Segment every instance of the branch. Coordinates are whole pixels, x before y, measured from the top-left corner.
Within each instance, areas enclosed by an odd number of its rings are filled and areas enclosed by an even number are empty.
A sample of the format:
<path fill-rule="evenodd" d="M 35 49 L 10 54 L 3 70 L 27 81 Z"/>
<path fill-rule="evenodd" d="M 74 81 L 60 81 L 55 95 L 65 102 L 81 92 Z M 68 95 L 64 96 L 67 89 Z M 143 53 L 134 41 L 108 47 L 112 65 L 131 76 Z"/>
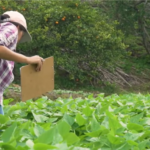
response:
<path fill-rule="evenodd" d="M 135 7 L 140 4 L 144 2 L 145 2 L 145 0 L 141 0 L 135 4 L 134 7 Z"/>

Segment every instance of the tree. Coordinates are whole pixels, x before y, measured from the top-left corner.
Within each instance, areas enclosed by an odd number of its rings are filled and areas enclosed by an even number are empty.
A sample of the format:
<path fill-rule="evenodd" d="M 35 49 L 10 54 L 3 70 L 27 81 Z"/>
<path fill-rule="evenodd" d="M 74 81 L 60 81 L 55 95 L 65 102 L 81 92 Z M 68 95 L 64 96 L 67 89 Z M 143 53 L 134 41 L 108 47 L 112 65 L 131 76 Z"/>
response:
<path fill-rule="evenodd" d="M 80 84 L 90 83 L 93 85 L 99 84 L 101 82 L 105 82 L 105 77 L 108 81 L 112 81 L 114 79 L 108 80 L 106 75 L 104 75 L 105 69 L 114 70 L 116 63 L 120 61 L 125 53 L 126 45 L 122 42 L 124 37 L 121 31 L 116 30 L 117 22 L 115 21 L 107 22 L 107 17 L 99 13 L 100 12 L 87 3 L 84 3 L 79 0 L 63 1 L 44 1 L 25 1 L 20 4 L 20 2 L 16 1 L 9 3 L 6 0 L 3 4 L 7 10 L 11 9 L 13 10 L 17 10 L 24 14 L 27 19 L 29 30 L 34 40 L 31 43 L 19 46 L 18 49 L 23 53 L 27 55 L 31 55 L 38 54 L 46 58 L 52 55 L 54 56 L 55 62 L 56 75 L 61 79 L 61 75 L 57 72 L 65 72 L 66 77 L 67 80 L 76 81 L 77 78 Z"/>
<path fill-rule="evenodd" d="M 150 19 L 149 17 L 150 11 L 149 7 L 150 5 L 149 0 L 141 0 L 137 1 L 127 0 L 121 0 L 117 1 L 102 1 L 100 7 L 102 7 L 106 14 L 113 20 L 117 20 L 119 23 L 117 27 L 119 29 L 123 31 L 127 38 L 132 35 L 137 43 L 138 45 L 139 43 L 139 39 L 141 39 L 142 44 L 144 47 L 148 55 L 149 53 L 150 55 L 150 37 L 149 33 L 150 33 L 149 27 L 150 23 Z M 132 41 L 131 43 L 127 43 L 131 46 L 132 45 Z"/>

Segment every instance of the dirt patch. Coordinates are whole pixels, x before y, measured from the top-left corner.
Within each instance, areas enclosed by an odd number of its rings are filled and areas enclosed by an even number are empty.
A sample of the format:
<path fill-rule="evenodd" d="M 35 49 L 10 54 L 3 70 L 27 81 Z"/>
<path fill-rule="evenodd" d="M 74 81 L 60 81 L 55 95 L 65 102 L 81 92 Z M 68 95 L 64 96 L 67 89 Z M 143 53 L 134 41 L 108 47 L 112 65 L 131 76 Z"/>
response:
<path fill-rule="evenodd" d="M 114 91 L 110 93 L 107 91 L 107 87 L 106 86 L 106 90 L 101 90 L 101 88 L 98 89 L 100 90 L 94 91 L 86 92 L 86 90 L 82 91 L 77 91 L 59 90 L 55 90 L 51 92 L 49 92 L 43 95 L 48 97 L 48 99 L 55 100 L 59 98 L 60 97 L 64 99 L 67 98 L 71 97 L 74 98 L 74 99 L 79 97 L 84 98 L 91 94 L 95 97 L 99 94 L 101 93 L 105 93 L 105 97 L 106 96 L 110 94 L 117 93 L 115 94 L 133 93 L 141 93 L 146 94 L 150 92 L 150 75 L 149 77 L 150 71 L 148 70 L 147 72 L 143 72 L 139 74 L 134 75 L 134 79 L 132 82 L 131 77 L 129 81 L 126 77 L 126 79 L 130 84 L 125 86 L 121 86 L 117 88 L 119 90 L 114 90 Z M 5 90 L 4 95 L 4 99 L 8 99 L 11 98 L 15 100 L 10 104 L 15 104 L 16 102 L 20 102 L 21 100 L 21 88 L 19 85 L 13 84 L 10 87 Z M 34 98 L 33 101 L 39 98 L 41 97 L 36 97 L 38 98 Z M 131 75 L 132 77 L 133 79 L 133 75 Z M 137 78 L 137 83 L 136 81 Z"/>
<path fill-rule="evenodd" d="M 60 97 L 64 99 L 66 98 L 70 98 L 70 97 L 74 98 L 74 99 L 79 97 L 84 98 L 91 94 L 93 94 L 94 97 L 96 97 L 99 92 L 90 93 L 81 91 L 76 91 L 60 90 L 55 90 L 51 92 L 46 92 L 48 93 L 44 94 L 40 97 L 35 98 L 32 100 L 35 100 L 42 97 L 42 96 L 46 96 L 49 98 L 47 99 L 55 100 L 59 98 Z M 10 98 L 14 99 L 13 103 L 12 101 L 11 104 L 15 104 L 16 102 L 20 102 L 21 100 L 21 87 L 18 85 L 14 84 L 12 85 L 8 88 L 5 90 L 4 95 L 4 99 L 8 99 Z"/>

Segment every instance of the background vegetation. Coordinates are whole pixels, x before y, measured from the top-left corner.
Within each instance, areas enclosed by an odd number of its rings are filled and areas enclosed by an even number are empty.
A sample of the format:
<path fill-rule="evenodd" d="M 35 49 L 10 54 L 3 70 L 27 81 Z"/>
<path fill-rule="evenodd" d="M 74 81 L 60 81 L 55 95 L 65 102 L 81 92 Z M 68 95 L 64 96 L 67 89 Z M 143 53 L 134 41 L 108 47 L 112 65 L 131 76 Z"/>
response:
<path fill-rule="evenodd" d="M 24 44 L 20 44 L 17 49 L 18 52 L 29 56 L 37 54 L 45 58 L 50 56 L 54 56 L 55 62 L 55 88 L 62 88 L 75 89 L 81 87 L 83 88 L 89 86 L 93 88 L 102 88 L 106 87 L 111 90 L 115 88 L 116 86 L 123 87 L 129 86 L 130 87 L 142 82 L 139 76 L 141 77 L 144 70 L 149 68 L 149 56 L 150 52 L 149 41 L 150 43 L 149 34 L 149 1 L 140 0 L 142 1 L 107 1 L 99 0 L 95 1 L 67 0 L 58 1 L 50 0 L 37 0 L 39 1 L 31 0 L 19 0 L 21 1 L 0 0 L 0 13 L 10 10 L 16 10 L 24 14 L 27 20 L 29 30 L 33 38 L 32 42 Z M 16 64 L 15 73 L 15 82 L 19 84 L 19 69 L 23 64 Z"/>
<path fill-rule="evenodd" d="M 5 115 L 0 115 L 0 150 L 39 150 L 43 149 L 47 150 L 51 149 L 56 150 L 95 150 L 99 149 L 104 150 L 146 150 L 150 149 L 150 132 L 149 128 L 150 122 L 149 116 L 150 98 L 150 94 L 132 94 L 134 90 L 147 92 L 150 88 L 150 82 L 149 72 L 150 74 L 149 59 L 150 50 L 149 43 L 149 0 L 129 1 L 125 0 L 113 1 L 97 0 L 99 1 L 71 0 L 45 0 L 19 0 L 0 0 L 0 13 L 10 10 L 16 10 L 24 14 L 27 20 L 29 29 L 33 38 L 31 43 L 19 45 L 17 49 L 21 53 L 29 56 L 37 54 L 45 58 L 53 55 L 55 59 L 55 90 L 47 93 L 44 96 L 21 103 L 21 89 L 19 85 L 14 84 L 4 91 L 4 109 Z M 23 64 L 17 64 L 14 72 L 16 77 L 15 82 L 19 84 L 19 69 Z M 127 94 L 116 94 L 121 89 L 131 91 Z M 90 93 L 79 91 L 80 89 L 90 90 Z M 78 91 L 72 91 L 72 89 L 78 89 Z M 92 90 L 99 90 L 93 92 Z M 61 90 L 56 89 L 61 88 Z"/>

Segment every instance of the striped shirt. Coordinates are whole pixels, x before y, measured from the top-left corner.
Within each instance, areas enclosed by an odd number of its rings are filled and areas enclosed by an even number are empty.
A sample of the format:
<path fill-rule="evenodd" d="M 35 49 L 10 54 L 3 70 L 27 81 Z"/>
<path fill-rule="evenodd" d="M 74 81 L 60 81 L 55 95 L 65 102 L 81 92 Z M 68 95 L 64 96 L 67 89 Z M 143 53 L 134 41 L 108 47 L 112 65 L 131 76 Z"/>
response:
<path fill-rule="evenodd" d="M 7 23 L 1 23 L 0 26 L 0 46 L 4 46 L 13 51 L 17 50 L 16 49 L 18 36 L 18 30 L 16 26 L 9 22 L 5 22 Z M 3 60 L 5 59 L 0 59 L 0 105 L 3 105 L 3 92 L 5 88 L 7 88 L 14 79 L 13 70 L 14 66 L 14 62 L 13 61 Z"/>

